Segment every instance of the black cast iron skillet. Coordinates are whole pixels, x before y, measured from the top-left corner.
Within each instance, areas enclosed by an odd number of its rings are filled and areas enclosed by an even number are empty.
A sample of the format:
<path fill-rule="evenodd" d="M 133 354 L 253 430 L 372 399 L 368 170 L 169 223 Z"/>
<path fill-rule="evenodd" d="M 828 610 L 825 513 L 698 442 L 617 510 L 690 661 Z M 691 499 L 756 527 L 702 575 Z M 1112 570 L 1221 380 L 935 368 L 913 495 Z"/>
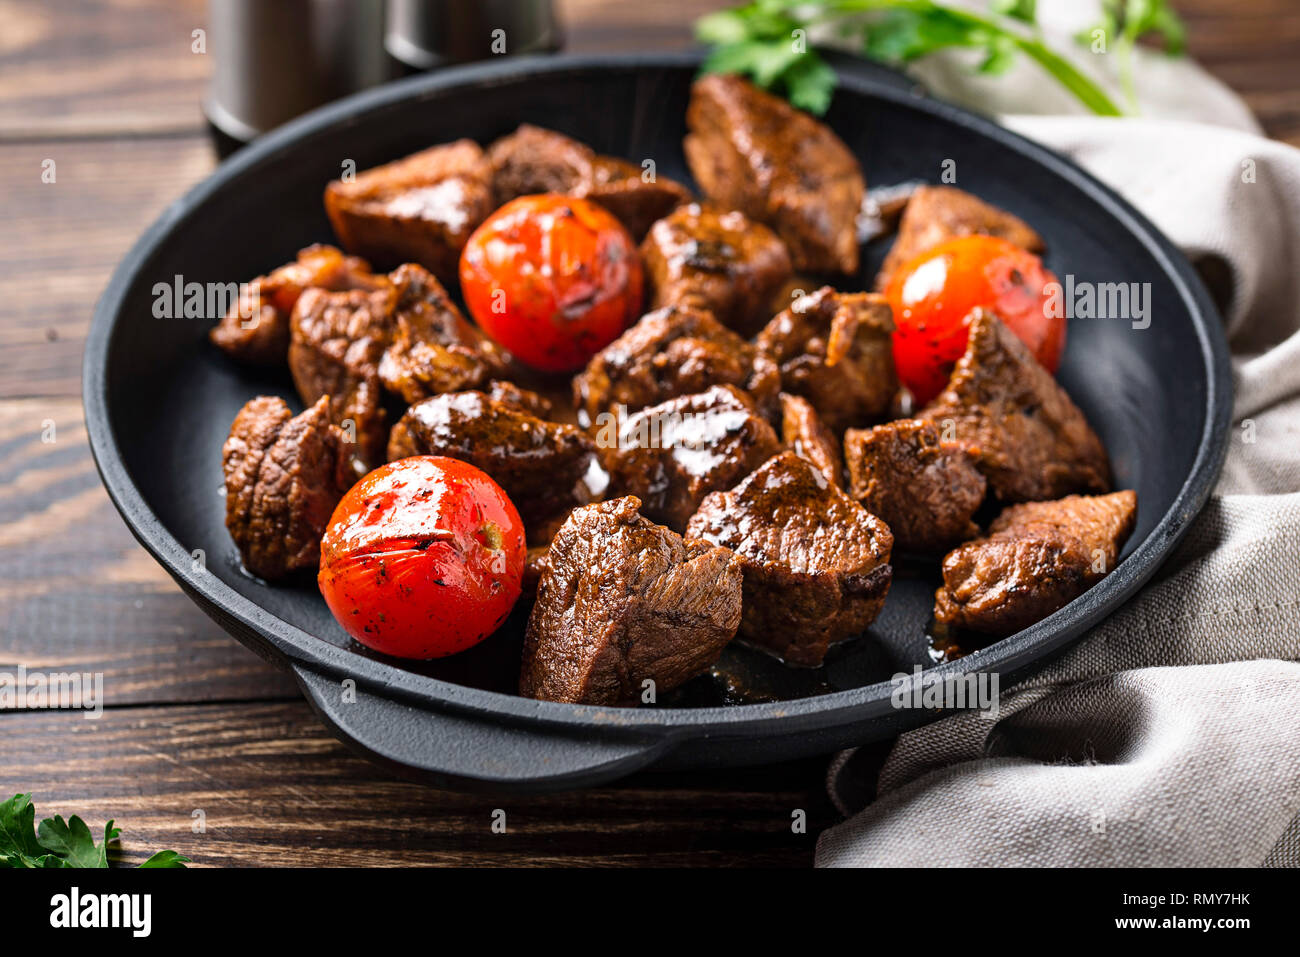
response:
<path fill-rule="evenodd" d="M 521 790 L 591 785 L 646 767 L 696 767 L 767 763 L 885 738 L 935 715 L 892 707 L 890 675 L 933 663 L 926 634 L 936 577 L 934 568 L 901 566 L 884 612 L 866 636 L 838 647 L 818 671 L 791 670 L 744 648 L 729 648 L 716 674 L 699 677 L 654 707 L 608 708 L 539 702 L 513 696 L 524 611 L 499 633 L 467 654 L 423 665 L 385 659 L 352 642 L 333 622 L 311 580 L 272 587 L 244 575 L 224 525 L 220 448 L 237 409 L 256 393 L 277 393 L 295 402 L 287 373 L 259 373 L 226 360 L 204 338 L 214 318 L 155 318 L 155 283 L 244 281 L 290 259 L 306 243 L 333 240 L 321 204 L 322 187 L 350 160 L 363 169 L 463 135 L 486 142 L 525 121 L 566 132 L 609 154 L 655 161 L 660 174 L 689 180 L 680 148 L 689 87 L 699 61 L 690 55 L 517 59 L 414 78 L 353 97 L 304 117 L 244 150 L 166 211 L 127 255 L 98 304 L 86 346 L 84 392 L 90 441 L 105 485 L 135 536 L 204 610 L 239 640 L 292 673 L 333 732 L 376 760 L 443 786 Z M 1220 469 L 1230 408 L 1229 364 L 1219 318 L 1185 258 L 1129 205 L 1068 161 L 974 115 L 875 80 L 845 76 L 826 119 L 861 159 L 870 185 L 939 180 L 948 159 L 958 185 L 1020 215 L 1046 236 L 1049 267 L 1080 282 L 1149 282 L 1153 319 L 1143 331 L 1122 320 L 1074 320 L 1060 379 L 1097 429 L 1113 459 L 1118 485 L 1139 493 L 1138 526 L 1116 570 L 1079 599 L 1035 626 L 967 657 L 930 668 L 935 675 L 998 671 L 1005 681 L 1074 640 L 1125 602 L 1155 571 L 1201 508 Z M 886 248 L 869 246 L 862 275 L 844 287 L 866 288 Z"/>

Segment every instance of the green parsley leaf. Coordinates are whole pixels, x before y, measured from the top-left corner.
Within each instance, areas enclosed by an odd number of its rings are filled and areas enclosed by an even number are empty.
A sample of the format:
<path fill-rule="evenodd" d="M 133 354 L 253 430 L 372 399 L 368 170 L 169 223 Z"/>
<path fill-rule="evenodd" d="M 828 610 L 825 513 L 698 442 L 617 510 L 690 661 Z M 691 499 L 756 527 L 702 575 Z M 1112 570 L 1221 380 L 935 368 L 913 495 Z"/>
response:
<path fill-rule="evenodd" d="M 806 49 L 806 37 L 814 30 L 856 41 L 865 57 L 904 65 L 947 48 L 967 48 L 984 52 L 979 71 L 994 75 L 1004 73 L 1021 53 L 1028 57 L 1098 115 L 1123 115 L 1105 91 L 1067 59 L 1048 47 L 1036 30 L 1037 0 L 991 0 L 988 14 L 931 0 L 753 0 L 700 18 L 696 24 L 696 37 L 713 48 L 702 71 L 746 75 L 761 87 L 782 93 L 798 107 L 820 114 L 827 110 L 835 82 L 834 73 L 815 50 Z M 1159 32 L 1171 54 L 1182 51 L 1183 27 L 1166 0 L 1104 0 L 1103 29 L 1119 43 L 1130 42 L 1142 33 Z M 1079 35 L 1082 42 L 1091 43 L 1090 33 Z"/>
<path fill-rule="evenodd" d="M 993 0 L 991 7 L 994 12 L 999 14 L 1031 24 L 1036 23 L 1036 0 Z"/>
<path fill-rule="evenodd" d="M 107 844 L 118 837 L 120 831 L 113 827 L 113 822 L 109 821 L 105 828 L 104 840 L 96 846 L 93 836 L 85 822 L 74 814 L 66 824 L 61 815 L 43 820 L 37 830 L 37 838 L 42 847 L 64 860 L 68 866 L 80 868 L 107 868 Z"/>
<path fill-rule="evenodd" d="M 60 815 L 40 821 L 39 827 L 34 827 L 35 813 L 30 794 L 18 794 L 0 805 L 0 868 L 108 868 L 107 849 L 109 844 L 118 839 L 120 832 L 111 819 L 105 826 L 102 842 L 96 844 L 92 832 L 79 816 L 73 815 L 66 823 Z M 189 859 L 170 849 L 154 855 L 140 867 L 183 867 Z"/>
<path fill-rule="evenodd" d="M 141 864 L 139 868 L 184 868 L 185 863 L 190 862 L 190 859 L 173 850 L 163 850 L 155 854 Z"/>

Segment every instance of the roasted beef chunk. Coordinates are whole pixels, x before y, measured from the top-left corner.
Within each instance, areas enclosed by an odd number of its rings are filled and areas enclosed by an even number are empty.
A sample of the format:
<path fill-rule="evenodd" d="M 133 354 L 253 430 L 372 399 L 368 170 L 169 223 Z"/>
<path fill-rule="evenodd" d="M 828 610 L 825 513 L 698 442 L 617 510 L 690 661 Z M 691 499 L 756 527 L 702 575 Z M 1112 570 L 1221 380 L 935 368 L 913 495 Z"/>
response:
<path fill-rule="evenodd" d="M 689 133 L 683 145 L 692 173 L 706 195 L 723 208 L 740 210 L 753 219 L 768 224 L 786 244 L 795 268 L 816 273 L 856 273 L 860 257 L 855 224 L 866 189 L 858 160 L 827 126 L 737 76 L 709 75 L 695 81 L 687 114 Z"/>
<path fill-rule="evenodd" d="M 471 233 L 494 209 L 491 164 L 475 142 L 464 138 L 451 144 L 436 146 L 391 163 L 358 173 L 352 181 L 335 180 L 325 190 L 325 210 L 344 248 L 364 256 L 382 268 L 391 268 L 406 262 L 420 263 L 448 284 L 457 278 L 459 255 Z"/>
<path fill-rule="evenodd" d="M 313 404 L 323 396 L 330 396 L 330 417 L 355 443 L 355 454 L 364 470 L 381 462 L 387 432 L 379 366 L 391 336 L 391 322 L 398 292 L 391 282 L 375 289 L 332 292 L 317 288 L 308 289 L 300 296 L 292 314 L 289 365 L 297 391 L 305 404 Z"/>
<path fill-rule="evenodd" d="M 782 448 L 772 426 L 758 414 L 749 396 L 731 386 L 715 386 L 702 393 L 680 397 L 645 409 L 625 419 L 612 449 L 613 427 L 596 434 L 613 493 L 639 496 L 645 516 L 680 532 L 708 493 L 731 487 Z"/>
<path fill-rule="evenodd" d="M 743 614 L 739 634 L 748 642 L 776 654 L 791 665 L 820 666 L 830 644 L 862 633 L 880 612 L 893 574 L 889 561 L 893 538 L 887 526 L 826 480 L 811 463 L 789 451 L 766 462 L 733 490 L 709 495 L 687 525 L 687 539 L 701 539 L 729 548 L 741 557 L 744 570 Z"/>
<path fill-rule="evenodd" d="M 210 332 L 211 341 L 232 357 L 242 361 L 264 365 L 279 365 L 286 361 L 290 337 L 290 317 L 301 291 L 312 286 L 334 291 L 371 288 L 384 282 L 384 278 L 371 275 L 370 267 L 364 260 L 344 254 L 333 246 L 313 245 L 300 251 L 296 260 L 254 280 L 243 289 L 237 302 Z"/>
<path fill-rule="evenodd" d="M 688 307 L 670 307 L 648 314 L 590 360 L 585 371 L 574 378 L 574 398 L 584 425 L 595 426 L 601 413 L 617 414 L 621 406 L 628 414 L 672 398 L 704 391 L 714 385 L 733 385 L 748 391 L 764 412 L 774 403 L 780 382 L 775 364 L 756 353 L 755 348 L 719 323 L 710 313 Z"/>
<path fill-rule="evenodd" d="M 527 598 L 535 597 L 543 575 L 549 567 L 549 543 L 545 544 L 530 546 L 527 550 L 521 585 L 521 594 Z"/>
<path fill-rule="evenodd" d="M 518 386 L 512 382 L 500 380 L 494 380 L 489 383 L 487 393 L 492 400 L 508 405 L 512 405 L 541 419 L 553 419 L 555 412 L 551 401 L 538 393 Z"/>
<path fill-rule="evenodd" d="M 321 539 L 334 509 L 352 481 L 342 432 L 330 422 L 327 398 L 322 398 L 296 418 L 282 399 L 263 396 L 247 402 L 237 415 L 223 449 L 223 468 L 226 492 L 226 526 L 239 549 L 245 568 L 265 579 L 277 579 L 299 569 L 316 569 L 319 563 Z"/>
<path fill-rule="evenodd" d="M 731 552 L 700 541 L 684 541 L 679 535 L 640 516 L 636 497 L 626 497 L 574 510 L 552 543 L 526 633 L 519 692 L 526 697 L 562 702 L 613 705 L 637 703 L 651 680 L 657 697 L 710 667 L 735 633 L 741 617 L 741 576 L 739 564 Z"/>
<path fill-rule="evenodd" d="M 970 320 L 967 350 L 957 364 L 946 389 L 919 415 L 973 450 L 995 496 L 1006 502 L 1047 500 L 1078 492 L 1101 493 L 1110 489 L 1110 467 L 1104 446 L 1070 398 L 1017 337 L 991 313 L 980 310 Z"/>
<path fill-rule="evenodd" d="M 505 371 L 508 358 L 496 345 L 465 319 L 435 277 L 418 265 L 408 264 L 400 267 L 390 275 L 398 291 L 391 341 L 379 366 L 380 377 L 386 387 L 411 404 L 436 394 L 478 388 Z"/>
<path fill-rule="evenodd" d="M 963 236 L 977 234 L 999 237 L 1033 252 L 1041 252 L 1045 246 L 1038 234 L 1019 218 L 954 187 L 942 186 L 920 186 L 912 193 L 901 218 L 896 239 L 883 264 L 877 278 L 877 289 L 885 289 L 896 270 L 921 254 L 943 242 Z"/>
<path fill-rule="evenodd" d="M 846 433 L 844 446 L 850 477 L 850 495 L 890 526 L 896 549 L 925 554 L 938 553 L 980 533 L 972 518 L 984 499 L 987 483 L 965 446 L 941 441 L 941 434 L 929 423 L 914 419 L 894 421 L 868 430 L 851 430 Z"/>
<path fill-rule="evenodd" d="M 843 487 L 843 463 L 838 445 L 834 437 L 821 421 L 811 404 L 803 398 L 785 393 L 780 396 L 782 415 L 782 440 L 787 447 L 809 461 L 819 469 L 829 482 L 837 487 Z"/>
<path fill-rule="evenodd" d="M 537 541 L 535 530 L 550 518 L 591 501 L 602 490 L 592 474 L 596 459 L 594 442 L 574 426 L 542 420 L 515 405 L 494 400 L 480 391 L 441 394 L 412 406 L 393 428 L 388 448 L 389 461 L 414 455 L 441 455 L 463 460 L 480 468 L 501 485 L 519 512 L 531 541 Z"/>
<path fill-rule="evenodd" d="M 541 193 L 561 193 L 591 200 L 603 206 L 619 219 L 635 238 L 640 239 L 655 221 L 690 199 L 689 190 L 669 178 L 656 176 L 650 181 L 644 180 L 641 166 L 618 158 L 599 155 L 586 145 L 554 131 L 525 124 L 509 135 L 494 142 L 487 153 L 493 169 L 495 197 L 498 205 L 522 195 Z"/>
<path fill-rule="evenodd" d="M 796 300 L 793 305 L 773 318 L 755 340 L 759 352 L 779 367 L 782 390 L 807 399 L 833 434 L 840 435 L 845 429 L 873 424 L 888 412 L 898 387 L 893 361 L 891 333 L 894 329 L 891 309 L 883 297 L 869 293 L 847 294 L 825 287 Z"/>
<path fill-rule="evenodd" d="M 1100 496 L 1070 496 L 1053 502 L 1033 502 L 1007 507 L 991 525 L 989 536 L 966 543 L 947 555 L 942 565 L 944 584 L 936 593 L 935 619 L 941 632 L 972 632 L 995 638 L 1016 633 L 1057 611 L 1110 572 L 1134 527 L 1137 503 L 1134 491 L 1122 491 Z"/>
<path fill-rule="evenodd" d="M 791 277 L 791 263 L 784 245 L 771 230 L 736 211 L 724 211 L 697 204 L 685 204 L 654 224 L 640 248 L 651 287 L 652 309 L 673 305 L 688 305 L 708 310 L 724 325 L 750 336 L 772 315 L 768 308 L 774 294 Z"/>

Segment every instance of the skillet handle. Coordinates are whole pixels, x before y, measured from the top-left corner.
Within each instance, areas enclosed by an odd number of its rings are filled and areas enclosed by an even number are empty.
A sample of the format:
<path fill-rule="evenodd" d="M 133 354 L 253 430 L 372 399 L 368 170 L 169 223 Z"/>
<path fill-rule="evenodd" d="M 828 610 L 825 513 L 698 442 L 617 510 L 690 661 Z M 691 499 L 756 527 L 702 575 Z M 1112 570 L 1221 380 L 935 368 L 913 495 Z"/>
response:
<path fill-rule="evenodd" d="M 375 695 L 358 685 L 354 699 L 346 702 L 339 680 L 297 663 L 291 669 L 314 709 L 335 735 L 365 756 L 406 777 L 413 777 L 443 788 L 461 791 L 539 791 L 592 786 L 615 779 L 647 766 L 669 749 L 669 740 L 615 734 L 612 730 L 588 729 L 580 736 L 554 728 L 526 728 L 489 722 L 470 715 L 429 709 Z"/>

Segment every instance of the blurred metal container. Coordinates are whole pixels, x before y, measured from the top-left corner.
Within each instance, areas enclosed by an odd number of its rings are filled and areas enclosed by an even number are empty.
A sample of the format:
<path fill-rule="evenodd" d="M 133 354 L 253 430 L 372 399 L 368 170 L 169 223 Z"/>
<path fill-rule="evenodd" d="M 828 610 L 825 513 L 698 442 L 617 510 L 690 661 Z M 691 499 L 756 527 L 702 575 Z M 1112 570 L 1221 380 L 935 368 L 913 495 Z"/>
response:
<path fill-rule="evenodd" d="M 551 0 L 388 0 L 388 24 L 384 43 L 392 56 L 413 70 L 428 70 L 442 65 L 485 59 L 493 56 L 556 51 L 563 43 L 562 29 Z"/>
<path fill-rule="evenodd" d="M 203 109 L 215 129 L 236 144 L 244 143 L 282 123 L 317 106 L 393 77 L 400 71 L 385 51 L 383 40 L 385 11 L 383 0 L 210 0 L 208 47 L 215 61 L 211 85 Z"/>

